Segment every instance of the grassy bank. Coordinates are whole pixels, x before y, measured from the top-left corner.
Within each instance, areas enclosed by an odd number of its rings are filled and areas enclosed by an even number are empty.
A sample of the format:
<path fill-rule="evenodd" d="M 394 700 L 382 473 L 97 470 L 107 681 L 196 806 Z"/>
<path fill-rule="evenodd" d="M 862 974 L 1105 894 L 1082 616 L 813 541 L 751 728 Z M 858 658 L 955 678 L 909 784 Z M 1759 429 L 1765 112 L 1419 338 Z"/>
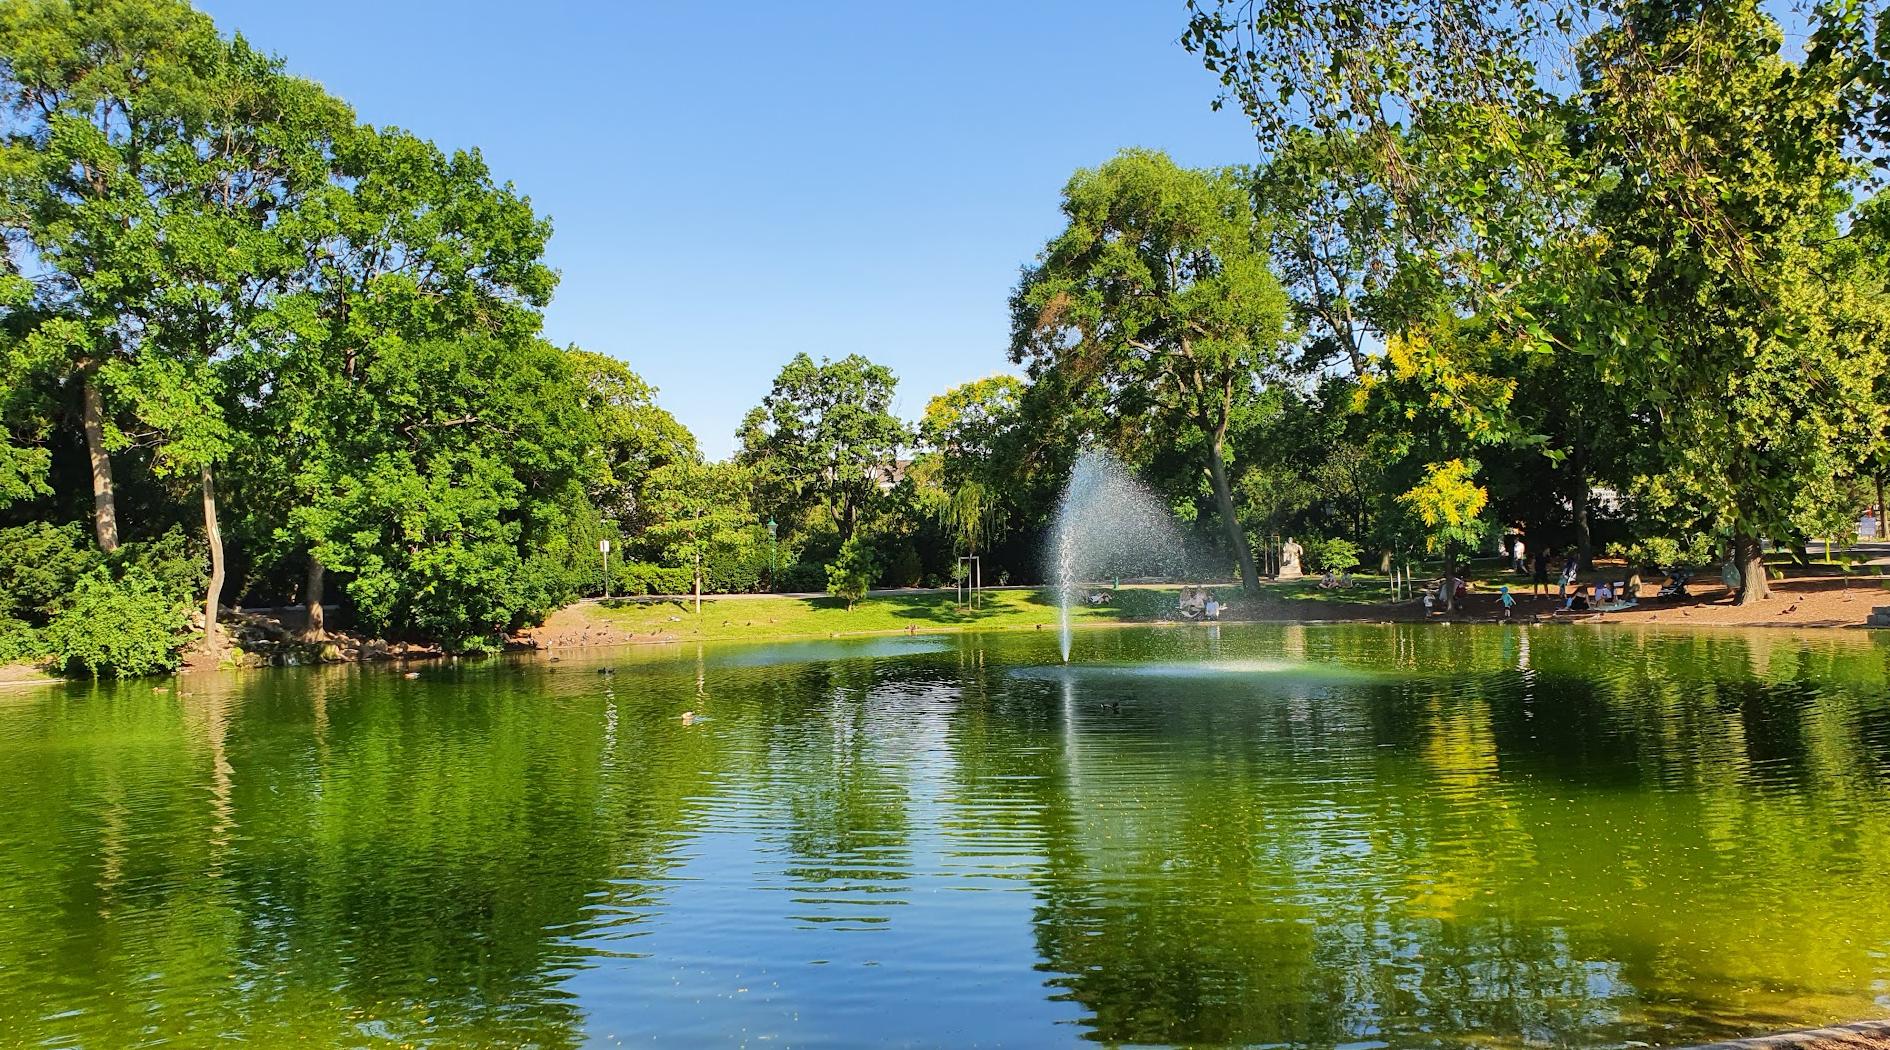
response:
<path fill-rule="evenodd" d="M 549 623 L 552 644 L 579 644 L 572 632 L 591 625 L 629 639 L 748 640 L 957 629 L 996 630 L 1045 630 L 1058 622 L 1054 591 L 1045 587 L 986 590 L 975 608 L 960 605 L 952 591 L 879 591 L 850 607 L 831 597 L 753 595 L 704 597 L 700 617 L 689 600 L 669 598 L 625 599 L 575 606 Z M 1353 616 L 1386 599 L 1383 582 L 1346 591 L 1322 591 L 1311 581 L 1265 586 L 1262 597 L 1250 607 L 1235 585 L 1217 586 L 1214 592 L 1227 604 L 1228 619 L 1292 617 L 1291 606 L 1302 600 L 1345 604 Z M 1071 611 L 1077 625 L 1156 621 L 1175 618 L 1180 588 L 1172 586 L 1121 587 L 1101 605 L 1082 604 Z"/>
<path fill-rule="evenodd" d="M 835 598 L 758 595 L 704 597 L 699 617 L 691 601 L 668 599 L 630 599 L 585 605 L 585 617 L 617 631 L 637 635 L 709 640 L 820 636 L 917 630 L 964 629 L 993 630 L 1046 628 L 1058 622 L 1053 592 L 1046 589 L 986 590 L 975 608 L 963 607 L 949 591 L 917 591 L 874 594 L 849 607 Z M 1123 589 L 1108 606 L 1073 608 L 1073 619 L 1081 624 L 1151 619 L 1175 607 L 1176 595 L 1172 589 Z"/>

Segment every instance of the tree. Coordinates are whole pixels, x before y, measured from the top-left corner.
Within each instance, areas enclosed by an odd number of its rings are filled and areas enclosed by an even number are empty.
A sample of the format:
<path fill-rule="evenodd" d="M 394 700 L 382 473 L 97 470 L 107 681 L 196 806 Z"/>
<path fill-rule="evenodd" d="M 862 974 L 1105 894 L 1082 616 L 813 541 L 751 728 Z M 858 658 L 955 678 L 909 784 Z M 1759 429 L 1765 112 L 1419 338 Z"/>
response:
<path fill-rule="evenodd" d="M 657 468 L 651 473 L 646 491 L 649 537 L 662 548 L 665 557 L 692 570 L 695 611 L 700 614 L 705 563 L 748 542 L 754 519 L 747 500 L 750 481 L 743 469 L 732 463 L 707 463 L 694 459 L 682 459 Z"/>
<path fill-rule="evenodd" d="M 1459 459 L 1427 466 L 1422 481 L 1401 496 L 1400 501 L 1421 521 L 1428 550 L 1444 555 L 1445 611 L 1454 610 L 1457 557 L 1460 550 L 1475 549 L 1487 535 L 1487 523 L 1480 517 L 1488 501 L 1487 490 L 1475 483 L 1476 463 Z"/>
<path fill-rule="evenodd" d="M 1007 528 L 1010 506 L 1000 493 L 1003 470 L 997 459 L 1014 443 L 1014 431 L 1020 425 L 1024 384 L 1014 376 L 996 375 L 956 386 L 928 402 L 917 433 L 923 443 L 936 451 L 938 459 L 936 512 L 941 523 L 949 530 L 959 549 L 973 556 Z"/>
<path fill-rule="evenodd" d="M 805 353 L 796 355 L 778 374 L 770 392 L 742 423 L 738 461 L 755 472 L 762 502 L 769 515 L 787 519 L 809 509 L 824 508 L 843 543 L 851 537 L 894 463 L 899 449 L 909 438 L 905 427 L 890 411 L 896 379 L 891 370 L 857 355 L 816 365 Z"/>
<path fill-rule="evenodd" d="M 653 470 L 672 462 L 699 457 L 694 435 L 656 402 L 657 391 L 619 359 L 573 347 L 566 350 L 581 391 L 583 409 L 599 430 L 597 474 L 589 487 L 590 500 L 602 511 L 625 521 L 641 514 L 641 490 Z"/>
<path fill-rule="evenodd" d="M 1682 533 L 1699 529 L 1729 537 L 1742 572 L 1741 605 L 1768 597 L 1761 541 L 1816 534 L 1848 500 L 1842 484 L 1867 453 L 1868 411 L 1885 358 L 1870 345 L 1885 321 L 1880 294 L 1862 295 L 1841 254 L 1828 250 L 1855 170 L 1842 154 L 1844 132 L 1835 89 L 1826 76 L 1778 57 L 1782 37 L 1777 25 L 1751 2 L 1736 0 L 1687 9 L 1648 4 L 1629 5 L 1619 26 L 1597 34 L 1583 54 L 1582 79 L 1591 102 L 1574 129 L 1585 162 L 1608 177 L 1595 196 L 1590 278 L 1580 303 L 1590 320 L 1577 337 L 1579 351 L 1593 355 L 1610 381 L 1646 401 L 1643 469 L 1634 486 L 1644 505 Z M 1688 148 L 1679 156 L 1641 152 L 1647 138 L 1674 133 L 1682 135 Z"/>
<path fill-rule="evenodd" d="M 1236 513 L 1225 457 L 1228 428 L 1238 405 L 1254 396 L 1266 374 L 1279 365 L 1288 337 L 1285 296 L 1271 272 L 1248 195 L 1233 173 L 1184 170 L 1158 151 L 1127 150 L 1098 169 L 1078 171 L 1062 194 L 1067 226 L 1026 270 L 1012 298 L 1012 359 L 1028 363 L 1032 379 L 1058 372 L 1078 396 L 1096 400 L 1119 427 L 1170 434 L 1183 427 L 1197 428 L 1224 535 L 1249 592 L 1259 586 L 1254 562 Z"/>
<path fill-rule="evenodd" d="M 843 543 L 838 554 L 827 570 L 828 588 L 830 594 L 845 601 L 849 611 L 861 599 L 865 597 L 878 571 L 878 567 L 872 548 L 859 537 L 854 537 Z"/>
<path fill-rule="evenodd" d="M 0 51 L 7 59 L 6 89 L 17 119 L 9 130 L 6 195 L 45 271 L 49 317 L 83 317 L 83 323 L 42 331 L 42 366 L 73 374 L 82 388 L 82 420 L 92 465 L 98 543 L 109 552 L 119 541 L 108 448 L 125 439 L 106 420 L 104 388 L 147 430 L 161 472 L 196 476 L 212 568 L 204 604 L 205 646 L 215 649 L 225 557 L 213 472 L 232 446 L 222 381 L 229 358 L 272 332 L 275 300 L 291 287 L 315 245 L 300 209 L 328 184 L 334 136 L 351 124 L 351 114 L 317 85 L 284 75 L 280 61 L 218 36 L 208 19 L 171 0 L 131 0 L 115 4 L 25 3 L 9 6 L 0 27 Z"/>

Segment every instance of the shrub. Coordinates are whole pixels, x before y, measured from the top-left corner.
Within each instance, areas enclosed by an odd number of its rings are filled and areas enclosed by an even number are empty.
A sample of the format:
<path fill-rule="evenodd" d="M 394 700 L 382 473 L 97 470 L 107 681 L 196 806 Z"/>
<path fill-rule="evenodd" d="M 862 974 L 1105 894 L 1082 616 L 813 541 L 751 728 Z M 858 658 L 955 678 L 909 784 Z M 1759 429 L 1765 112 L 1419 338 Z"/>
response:
<path fill-rule="evenodd" d="M 189 628 L 189 607 L 168 590 L 166 582 L 144 567 L 132 565 L 116 578 L 107 568 L 97 567 L 78 580 L 71 595 L 61 601 L 57 612 L 42 634 L 46 650 L 69 674 L 82 670 L 93 676 L 128 677 L 155 674 L 175 669 Z"/>
<path fill-rule="evenodd" d="M 872 549 L 856 536 L 843 544 L 834 562 L 827 567 L 827 589 L 832 596 L 845 600 L 849 609 L 866 594 L 874 579 L 878 568 Z"/>
<path fill-rule="evenodd" d="M 1703 537 L 1683 539 L 1660 536 L 1642 537 L 1630 542 L 1619 542 L 1608 544 L 1605 554 L 1624 558 L 1630 565 L 1638 567 L 1670 567 L 1682 565 L 1701 566 L 1710 565 L 1717 560 L 1710 540 Z"/>
<path fill-rule="evenodd" d="M 880 577 L 880 585 L 887 587 L 907 587 L 916 585 L 920 580 L 923 568 L 918 552 L 911 542 L 900 542 L 886 559 L 885 568 Z"/>
<path fill-rule="evenodd" d="M 37 659 L 45 655 L 45 646 L 39 632 L 30 624 L 22 620 L 0 615 L 0 664 L 23 662 Z"/>
<path fill-rule="evenodd" d="M 690 594 L 693 589 L 693 571 L 689 568 L 664 566 L 650 563 L 627 562 L 613 568 L 613 594 L 626 596 Z"/>
<path fill-rule="evenodd" d="M 77 581 L 100 562 L 101 556 L 79 522 L 56 525 L 41 522 L 0 530 L 0 616 L 43 624 L 49 619 L 57 602 L 71 592 Z"/>
<path fill-rule="evenodd" d="M 1360 564 L 1360 547 L 1350 540 L 1335 537 L 1319 541 L 1309 549 L 1315 568 L 1344 574 Z"/>
<path fill-rule="evenodd" d="M 799 562 L 786 568 L 777 577 L 773 589 L 778 592 L 816 592 L 825 588 L 827 581 L 827 567 L 819 563 Z"/>

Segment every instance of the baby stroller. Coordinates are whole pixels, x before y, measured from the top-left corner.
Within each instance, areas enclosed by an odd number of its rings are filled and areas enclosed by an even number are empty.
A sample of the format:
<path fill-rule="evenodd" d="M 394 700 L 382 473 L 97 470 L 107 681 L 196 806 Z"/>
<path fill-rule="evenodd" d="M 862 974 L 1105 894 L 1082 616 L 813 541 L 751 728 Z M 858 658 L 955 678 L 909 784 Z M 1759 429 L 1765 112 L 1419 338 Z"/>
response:
<path fill-rule="evenodd" d="M 1660 600 L 1677 600 L 1691 597 L 1686 587 L 1693 574 L 1691 569 L 1680 567 L 1674 567 L 1667 570 L 1667 579 L 1655 597 Z"/>

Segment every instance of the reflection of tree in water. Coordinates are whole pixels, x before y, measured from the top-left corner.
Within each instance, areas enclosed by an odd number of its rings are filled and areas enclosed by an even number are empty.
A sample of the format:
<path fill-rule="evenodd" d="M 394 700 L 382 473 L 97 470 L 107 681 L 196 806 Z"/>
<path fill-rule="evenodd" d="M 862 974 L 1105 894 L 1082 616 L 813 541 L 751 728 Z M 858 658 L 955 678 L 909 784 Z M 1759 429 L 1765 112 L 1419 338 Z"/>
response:
<path fill-rule="evenodd" d="M 21 1016 L 0 1005 L 0 1023 L 22 1038 L 78 1031 L 100 1045 L 166 1037 L 194 1046 L 223 1031 L 263 1044 L 349 1045 L 385 1039 L 417 1043 L 564 1046 L 582 1042 L 580 1010 L 556 988 L 565 973 L 586 963 L 585 948 L 561 935 L 597 908 L 630 908 L 662 867 L 712 762 L 697 751 L 711 738 L 670 733 L 663 723 L 629 727 L 636 758 L 603 779 L 604 696 L 545 696 L 543 685 L 496 670 L 480 689 L 450 689 L 348 670 L 251 677 L 235 693 L 230 679 L 181 680 L 188 695 L 152 697 L 143 685 L 101 689 L 65 710 L 55 730 L 84 752 L 70 764 L 49 753 L 32 791 L 12 790 L 18 829 L 33 828 L 30 850 L 9 834 L 0 846 L 5 866 L 31 857 L 46 868 L 41 880 L 0 879 L 8 894 L 44 895 L 47 881 L 75 908 L 26 899 L 12 914 L 61 917 L 54 928 L 0 931 L 0 969 L 46 975 L 44 986 L 14 989 Z M 129 798 L 131 831 L 120 876 L 102 878 L 87 814 L 101 794 Z M 75 965 L 72 951 L 96 952 L 89 965 Z"/>
<path fill-rule="evenodd" d="M 910 774 L 902 759 L 913 750 L 900 739 L 915 726 L 908 712 L 872 702 L 876 673 L 871 661 L 843 661 L 802 665 L 785 674 L 762 694 L 757 725 L 755 791 L 786 810 L 786 845 L 792 857 L 783 873 L 792 881 L 801 922 L 870 924 L 888 921 L 885 909 L 905 902 L 893 895 L 910 875 Z"/>
<path fill-rule="evenodd" d="M 1185 697 L 1153 698 L 1131 717 L 1111 718 L 1081 695 L 1070 745 L 1029 784 L 1042 811 L 1044 866 L 1037 938 L 1053 985 L 1089 1010 L 1092 1032 L 1105 1041 L 1336 1043 L 1378 1037 L 1402 1044 L 1452 1041 L 1443 1032 L 1485 1033 L 1480 1042 L 1699 1038 L 1871 1012 L 1870 987 L 1890 974 L 1869 946 L 1890 943 L 1890 802 L 1880 775 L 1883 650 L 1773 647 L 1762 680 L 1739 636 L 1615 642 L 1595 649 L 1572 634 L 1534 633 L 1532 674 L 1418 649 L 1411 665 L 1453 669 L 1390 686 L 1268 701 L 1197 681 Z M 1460 648 L 1468 631 L 1439 641 Z"/>

